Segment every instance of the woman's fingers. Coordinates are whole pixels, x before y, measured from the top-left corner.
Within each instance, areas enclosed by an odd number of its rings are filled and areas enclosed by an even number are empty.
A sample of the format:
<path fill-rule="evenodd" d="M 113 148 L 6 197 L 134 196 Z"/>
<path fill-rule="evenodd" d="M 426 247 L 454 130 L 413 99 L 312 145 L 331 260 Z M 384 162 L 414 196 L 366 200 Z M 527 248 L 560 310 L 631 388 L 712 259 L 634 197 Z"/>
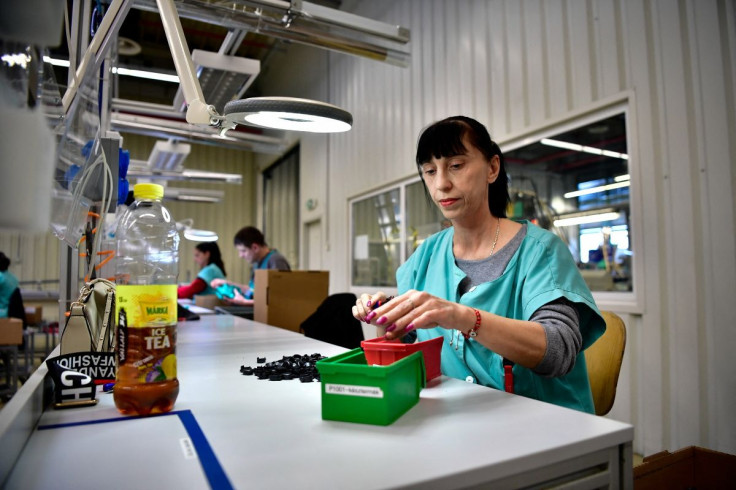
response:
<path fill-rule="evenodd" d="M 356 304 L 352 308 L 352 313 L 355 318 L 366 323 L 370 323 L 376 316 L 376 310 L 380 307 L 386 304 L 390 297 L 387 297 L 385 293 L 379 291 L 379 292 L 372 294 L 363 294 L 356 300 Z"/>
<path fill-rule="evenodd" d="M 373 295 L 366 294 L 362 294 L 356 301 L 356 305 L 352 307 L 353 316 L 360 321 L 367 322 L 367 317 L 371 310 L 371 305 L 373 301 Z"/>

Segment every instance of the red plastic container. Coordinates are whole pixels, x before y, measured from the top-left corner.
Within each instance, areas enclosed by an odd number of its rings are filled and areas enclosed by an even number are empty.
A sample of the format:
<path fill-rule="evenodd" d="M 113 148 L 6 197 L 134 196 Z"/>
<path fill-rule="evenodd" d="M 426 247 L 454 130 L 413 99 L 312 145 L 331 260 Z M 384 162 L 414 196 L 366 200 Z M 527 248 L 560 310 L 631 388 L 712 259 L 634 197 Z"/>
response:
<path fill-rule="evenodd" d="M 440 364 L 441 360 L 441 353 L 443 342 L 443 337 L 439 337 L 426 341 L 409 344 L 402 343 L 400 340 L 388 340 L 381 337 L 373 339 L 361 341 L 361 346 L 364 351 L 367 363 L 370 365 L 388 365 L 413 353 L 419 351 L 423 353 L 424 361 L 426 372 L 426 381 L 433 379 L 441 374 Z"/>

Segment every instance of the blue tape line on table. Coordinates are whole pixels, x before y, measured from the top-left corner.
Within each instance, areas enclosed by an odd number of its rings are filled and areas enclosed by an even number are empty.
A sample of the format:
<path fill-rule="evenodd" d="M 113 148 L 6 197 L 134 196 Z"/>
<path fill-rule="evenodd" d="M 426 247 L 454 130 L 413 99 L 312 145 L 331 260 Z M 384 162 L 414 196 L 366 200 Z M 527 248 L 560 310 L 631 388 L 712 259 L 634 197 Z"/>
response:
<path fill-rule="evenodd" d="M 212 489 L 232 490 L 233 487 L 218 460 L 207 439 L 193 414 L 190 410 L 184 410 L 155 415 L 153 417 L 177 415 L 185 428 L 196 450 L 201 465 L 210 485 Z M 48 430 L 68 427 L 134 420 L 145 418 L 152 418 L 150 417 L 122 417 L 67 423 L 38 426 L 37 430 Z"/>

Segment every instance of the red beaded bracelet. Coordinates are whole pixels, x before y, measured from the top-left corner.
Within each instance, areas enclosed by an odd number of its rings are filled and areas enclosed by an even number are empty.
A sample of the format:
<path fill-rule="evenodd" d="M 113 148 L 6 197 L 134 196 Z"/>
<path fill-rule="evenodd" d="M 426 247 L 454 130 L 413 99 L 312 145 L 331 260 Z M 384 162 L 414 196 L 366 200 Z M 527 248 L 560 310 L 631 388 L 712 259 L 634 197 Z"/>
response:
<path fill-rule="evenodd" d="M 479 310 L 473 308 L 474 314 L 475 312 L 476 320 L 475 325 L 471 328 L 469 332 L 465 333 L 466 332 L 461 332 L 464 338 L 467 340 L 472 337 L 474 338 L 477 336 L 477 332 L 481 325 L 481 316 Z"/>

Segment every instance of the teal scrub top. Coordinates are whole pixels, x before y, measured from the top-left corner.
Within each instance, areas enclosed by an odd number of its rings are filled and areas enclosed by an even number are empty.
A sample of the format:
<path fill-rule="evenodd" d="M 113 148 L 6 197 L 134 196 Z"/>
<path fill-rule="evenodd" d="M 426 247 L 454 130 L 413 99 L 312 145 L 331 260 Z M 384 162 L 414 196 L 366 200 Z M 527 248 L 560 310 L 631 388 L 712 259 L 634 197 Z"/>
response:
<path fill-rule="evenodd" d="M 465 275 L 456 265 L 453 250 L 454 228 L 449 228 L 429 237 L 396 272 L 399 293 L 413 289 L 512 319 L 529 320 L 534 312 L 544 305 L 563 296 L 576 304 L 580 317 L 580 327 L 583 343 L 573 368 L 567 375 L 553 378 L 543 377 L 519 365 L 513 366 L 514 392 L 524 396 L 594 414 L 594 408 L 583 350 L 592 344 L 605 330 L 605 323 L 566 245 L 557 236 L 526 221 L 521 222 L 527 224 L 527 234 L 501 276 L 490 282 L 478 285 L 460 297 L 458 287 Z M 418 342 L 441 336 L 445 338 L 441 355 L 442 373 L 448 376 L 474 382 L 500 390 L 504 390 L 502 357 L 472 339 L 465 340 L 456 330 L 437 327 L 417 330 Z M 458 350 L 449 344 L 458 342 Z"/>
<path fill-rule="evenodd" d="M 210 286 L 211 281 L 215 279 L 226 279 L 225 275 L 219 267 L 215 264 L 211 263 L 201 269 L 197 276 L 199 278 L 203 279 L 207 286 L 202 292 L 198 293 L 198 295 L 212 295 L 216 294 L 216 290 Z"/>
<path fill-rule="evenodd" d="M 4 272 L 0 272 L 0 318 L 6 318 L 8 315 L 8 309 L 11 295 L 19 285 L 18 279 L 9 270 Z"/>

